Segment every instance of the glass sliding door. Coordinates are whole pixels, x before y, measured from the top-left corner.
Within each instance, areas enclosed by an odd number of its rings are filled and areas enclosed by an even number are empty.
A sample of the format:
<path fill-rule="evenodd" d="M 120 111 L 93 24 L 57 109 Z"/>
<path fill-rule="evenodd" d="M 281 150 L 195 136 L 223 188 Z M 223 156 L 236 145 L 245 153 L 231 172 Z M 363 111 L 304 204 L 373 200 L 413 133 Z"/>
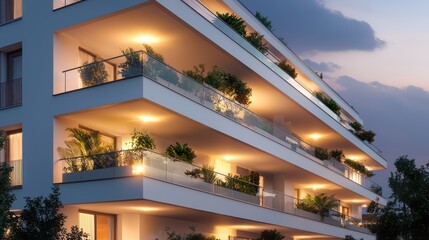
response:
<path fill-rule="evenodd" d="M 79 215 L 79 224 L 83 231 L 89 234 L 89 239 L 94 240 L 115 240 L 115 216 L 113 215 L 97 213 L 85 213 L 81 212 Z"/>
<path fill-rule="evenodd" d="M 6 133 L 6 146 L 4 150 L 0 151 L 0 162 L 7 162 L 13 169 L 11 173 L 11 186 L 21 186 L 23 181 L 22 168 L 22 130 L 16 130 L 14 131 L 10 131 Z"/>
<path fill-rule="evenodd" d="M 7 74 L 5 83 L 2 83 L 2 94 L 4 91 L 4 97 L 2 106 L 6 107 L 10 106 L 21 105 L 22 89 L 22 50 L 16 50 L 6 54 L 7 61 L 6 62 L 6 70 Z"/>

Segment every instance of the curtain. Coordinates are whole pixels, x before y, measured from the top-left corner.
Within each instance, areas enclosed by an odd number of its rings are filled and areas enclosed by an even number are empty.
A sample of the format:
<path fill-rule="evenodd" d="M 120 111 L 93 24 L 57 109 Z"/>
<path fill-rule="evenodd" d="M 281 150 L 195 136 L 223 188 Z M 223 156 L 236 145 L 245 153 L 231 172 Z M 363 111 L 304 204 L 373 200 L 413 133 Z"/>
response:
<path fill-rule="evenodd" d="M 79 228 L 82 228 L 84 232 L 88 233 L 89 235 L 89 239 L 91 240 L 95 240 L 95 217 L 93 214 L 79 213 Z"/>

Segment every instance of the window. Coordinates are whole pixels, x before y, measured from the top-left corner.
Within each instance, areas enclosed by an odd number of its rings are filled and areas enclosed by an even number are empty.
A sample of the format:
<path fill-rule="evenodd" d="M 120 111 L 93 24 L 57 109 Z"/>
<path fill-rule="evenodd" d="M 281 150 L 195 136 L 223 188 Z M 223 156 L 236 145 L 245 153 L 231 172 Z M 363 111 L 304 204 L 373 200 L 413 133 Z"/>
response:
<path fill-rule="evenodd" d="M 1 162 L 7 161 L 9 165 L 13 167 L 13 170 L 11 174 L 11 180 L 12 186 L 22 186 L 22 130 L 16 130 L 14 131 L 10 131 L 6 133 L 6 148 L 1 153 L 0 158 Z"/>
<path fill-rule="evenodd" d="M 113 215 L 99 213 L 95 213 L 79 212 L 79 224 L 83 231 L 89 234 L 89 239 L 94 240 L 115 240 L 115 216 Z"/>
<path fill-rule="evenodd" d="M 295 206 L 299 203 L 300 197 L 300 190 L 298 189 L 294 189 L 294 202 Z"/>
<path fill-rule="evenodd" d="M 341 213 L 346 217 L 350 216 L 349 215 L 349 208 L 347 207 L 341 206 Z"/>
<path fill-rule="evenodd" d="M 0 24 L 3 24 L 14 20 L 22 17 L 22 0 L 0 0 Z"/>
<path fill-rule="evenodd" d="M 0 67 L 6 71 L 6 78 L 0 79 L 0 108 L 8 107 L 12 106 L 21 105 L 21 100 L 22 94 L 21 96 L 22 78 L 22 53 L 21 49 L 17 50 L 11 51 L 4 54 L 6 58 L 6 64 Z"/>

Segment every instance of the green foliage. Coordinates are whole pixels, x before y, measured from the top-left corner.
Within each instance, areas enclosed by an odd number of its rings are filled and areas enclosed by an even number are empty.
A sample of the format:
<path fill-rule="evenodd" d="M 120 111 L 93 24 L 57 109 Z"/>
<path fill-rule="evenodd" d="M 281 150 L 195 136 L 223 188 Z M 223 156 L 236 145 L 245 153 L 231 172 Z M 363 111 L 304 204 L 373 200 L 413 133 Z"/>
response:
<path fill-rule="evenodd" d="M 246 37 L 247 33 L 246 28 L 247 27 L 244 20 L 234 14 L 226 13 L 220 14 L 222 13 L 216 12 L 217 16 L 221 19 L 227 24 L 239 33 L 241 36 Z"/>
<path fill-rule="evenodd" d="M 6 230 L 11 228 L 13 224 L 14 218 L 14 214 L 9 211 L 15 199 L 15 195 L 11 193 L 11 182 L 10 175 L 13 169 L 13 168 L 9 166 L 5 161 L 0 164 L 0 239 L 6 238 Z"/>
<path fill-rule="evenodd" d="M 215 183 L 218 181 L 215 171 L 214 173 L 214 168 L 213 166 L 209 166 L 205 164 L 204 164 L 202 168 L 196 168 L 191 171 L 187 170 L 185 173 L 185 174 L 190 176 L 193 178 L 199 178 L 208 183 Z"/>
<path fill-rule="evenodd" d="M 342 161 L 345 157 L 345 156 L 342 150 L 336 149 L 337 150 L 333 150 L 329 152 L 330 157 L 338 161 L 338 162 L 342 162 Z"/>
<path fill-rule="evenodd" d="M 184 74 L 196 80 L 201 83 L 205 83 L 220 91 L 231 98 L 244 105 L 247 106 L 251 103 L 250 98 L 252 93 L 252 89 L 244 82 L 238 77 L 223 70 L 219 67 L 215 66 L 205 75 L 205 65 L 201 64 L 193 67 L 195 68 L 192 70 L 183 71 Z"/>
<path fill-rule="evenodd" d="M 258 193 L 259 189 L 259 173 L 253 172 L 251 172 L 249 176 L 241 175 L 237 174 L 233 176 L 229 173 L 227 177 L 226 176 L 224 181 L 220 180 L 219 180 L 215 183 L 220 186 L 244 193 L 252 195 L 256 195 Z"/>
<path fill-rule="evenodd" d="M 366 141 L 370 143 L 373 143 L 374 142 L 374 138 L 376 134 L 372 131 L 371 130 L 367 131 L 363 130 L 361 131 L 357 134 L 358 138 L 362 140 L 362 141 Z"/>
<path fill-rule="evenodd" d="M 273 230 L 266 230 L 262 231 L 260 237 L 256 240 L 282 240 L 286 237 L 284 235 L 275 229 L 271 229 Z"/>
<path fill-rule="evenodd" d="M 362 174 L 368 177 L 370 177 L 374 176 L 374 173 L 368 170 L 365 166 L 365 165 L 359 162 L 354 161 L 349 159 L 345 159 L 343 163 L 350 167 Z"/>
<path fill-rule="evenodd" d="M 268 48 L 263 40 L 263 37 L 265 37 L 257 32 L 252 32 L 246 36 L 246 38 L 254 47 L 260 51 L 260 52 L 265 54 L 267 52 Z"/>
<path fill-rule="evenodd" d="M 335 199 L 333 195 L 329 196 L 324 193 L 314 196 L 307 194 L 305 198 L 299 201 L 299 203 L 295 206 L 300 209 L 318 214 L 323 218 L 329 216 L 329 211 L 334 208 L 337 208 L 339 205 L 339 200 Z"/>
<path fill-rule="evenodd" d="M 364 130 L 362 125 L 358 122 L 354 122 L 350 123 L 350 125 L 353 129 L 356 136 L 363 141 L 368 141 L 366 142 L 372 143 L 374 142 L 374 138 L 376 134 L 373 131 L 369 130 L 368 131 Z"/>
<path fill-rule="evenodd" d="M 315 148 L 315 157 L 321 160 L 328 160 L 330 157 L 330 155 L 327 149 L 326 148 L 316 147 Z"/>
<path fill-rule="evenodd" d="M 345 240 L 356 240 L 353 236 L 349 235 L 346 235 L 344 239 Z"/>
<path fill-rule="evenodd" d="M 374 223 L 370 225 L 371 231 L 375 232 L 378 240 L 393 239 L 406 239 L 421 240 L 426 239 L 429 234 L 429 163 L 425 166 L 417 167 L 414 160 L 410 159 L 406 156 L 402 156 L 395 161 L 396 171 L 390 174 L 389 181 L 389 185 L 392 190 L 392 193 L 386 206 L 383 207 L 374 202 L 368 207 L 368 211 L 375 215 Z"/>
<path fill-rule="evenodd" d="M 0 150 L 4 149 L 6 144 L 6 133 L 5 131 L 0 129 Z"/>
<path fill-rule="evenodd" d="M 315 96 L 325 105 L 336 114 L 339 115 L 340 115 L 340 111 L 341 109 L 339 105 L 332 99 L 326 97 L 320 92 L 315 92 Z"/>
<path fill-rule="evenodd" d="M 167 156 L 169 156 L 173 158 L 187 162 L 191 164 L 192 164 L 193 160 L 196 156 L 193 150 L 189 147 L 187 143 L 183 144 L 176 142 L 176 145 L 171 145 L 166 149 L 165 154 Z"/>
<path fill-rule="evenodd" d="M 155 51 L 151 46 L 147 44 L 143 44 L 147 54 L 147 60 L 143 62 L 143 74 L 148 77 L 156 81 L 158 77 L 175 85 L 179 85 L 179 77 L 177 72 L 165 64 L 165 61 L 163 55 Z"/>
<path fill-rule="evenodd" d="M 260 12 L 256 11 L 255 17 L 268 29 L 271 31 L 272 31 L 272 24 L 271 22 L 268 18 L 263 16 Z"/>
<path fill-rule="evenodd" d="M 226 13 L 222 14 L 218 12 L 217 11 L 217 16 L 221 19 L 232 28 L 240 35 L 246 39 L 257 49 L 263 53 L 266 53 L 268 48 L 267 47 L 263 40 L 263 35 L 257 32 L 252 32 L 249 34 L 247 34 L 246 25 L 244 20 L 234 14 Z M 268 19 L 263 17 L 267 23 L 272 24 L 266 20 Z"/>
<path fill-rule="evenodd" d="M 131 142 L 130 144 L 132 149 L 145 149 L 152 150 L 156 149 L 156 143 L 154 139 L 155 138 L 152 138 L 148 132 L 143 133 L 135 129 L 134 129 L 131 135 Z"/>
<path fill-rule="evenodd" d="M 60 200 L 60 194 L 58 186 L 52 188 L 53 192 L 47 197 L 34 197 L 36 198 L 25 197 L 26 205 L 21 213 L 20 220 L 17 228 L 13 229 L 14 239 L 33 239 L 56 240 L 61 239 L 66 233 L 66 229 L 63 227 L 65 222 L 66 217 L 63 213 L 59 213 L 59 211 L 63 206 Z"/>
<path fill-rule="evenodd" d="M 101 59 L 95 59 L 95 61 L 91 63 L 84 62 L 84 66 L 78 69 L 82 83 L 83 83 L 84 87 L 87 87 L 101 84 L 106 82 L 108 77 L 108 74 L 105 68 L 105 66 L 103 62 L 101 62 Z"/>
<path fill-rule="evenodd" d="M 214 236 L 207 237 L 201 233 L 196 233 L 195 228 L 196 227 L 190 226 L 191 231 L 192 232 L 188 233 L 179 234 L 174 231 L 171 230 L 167 227 L 165 231 L 166 231 L 168 237 L 167 240 L 219 240 Z"/>
<path fill-rule="evenodd" d="M 137 76 L 142 74 L 143 60 L 140 52 L 134 50 L 134 49 L 130 47 L 128 48 L 122 51 L 122 52 L 125 58 L 125 62 L 119 64 L 118 66 L 121 70 L 117 72 L 122 75 L 122 78 L 128 78 Z"/>
<path fill-rule="evenodd" d="M 67 233 L 66 232 L 65 240 L 89 240 L 89 234 L 88 234 L 84 232 L 83 233 L 83 229 L 79 229 L 77 226 L 72 226 L 71 228 L 71 232 Z"/>
<path fill-rule="evenodd" d="M 362 131 L 363 130 L 363 126 L 358 122 L 353 122 L 351 123 L 350 124 L 350 125 L 354 130 L 356 132 Z"/>
<path fill-rule="evenodd" d="M 277 63 L 276 65 L 284 71 L 291 77 L 294 79 L 298 76 L 298 74 L 295 68 L 294 68 L 289 64 L 288 64 L 286 60 L 283 59 L 283 60 Z"/>
<path fill-rule="evenodd" d="M 102 141 L 100 132 L 84 130 L 79 128 L 67 128 L 66 130 L 70 132 L 69 137 L 72 140 L 65 141 L 66 148 L 60 147 L 57 150 L 62 158 L 75 158 L 73 159 L 66 159 L 68 166 L 64 168 L 68 172 L 76 172 L 102 168 L 112 167 L 115 166 L 116 153 L 113 152 L 114 150 L 113 146 L 107 145 Z M 80 159 L 80 161 L 76 160 Z"/>

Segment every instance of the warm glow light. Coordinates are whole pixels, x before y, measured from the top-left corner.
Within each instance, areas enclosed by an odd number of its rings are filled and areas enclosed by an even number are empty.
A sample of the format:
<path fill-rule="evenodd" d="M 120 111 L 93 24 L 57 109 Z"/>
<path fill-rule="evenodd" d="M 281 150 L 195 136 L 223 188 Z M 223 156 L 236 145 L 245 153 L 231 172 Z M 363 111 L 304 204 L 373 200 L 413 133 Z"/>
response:
<path fill-rule="evenodd" d="M 367 204 L 363 204 L 362 206 L 363 208 L 367 208 L 369 206 Z"/>
<path fill-rule="evenodd" d="M 309 184 L 311 185 L 307 185 L 303 188 L 310 189 L 311 189 L 315 190 L 327 188 L 330 185 L 324 184 Z"/>
<path fill-rule="evenodd" d="M 140 175 L 144 173 L 144 165 L 142 164 L 136 164 L 132 166 L 132 174 L 135 175 Z"/>
<path fill-rule="evenodd" d="M 135 210 L 137 210 L 147 212 L 160 211 L 160 208 L 152 207 L 136 207 Z"/>
<path fill-rule="evenodd" d="M 234 159 L 234 157 L 230 155 L 226 155 L 222 158 L 224 158 L 224 160 L 229 161 L 233 159 Z"/>
<path fill-rule="evenodd" d="M 136 37 L 132 40 L 135 42 L 142 44 L 149 44 L 156 43 L 160 41 L 159 38 L 156 37 L 152 35 L 141 35 Z"/>
<path fill-rule="evenodd" d="M 362 156 L 358 155 L 347 155 L 346 158 L 351 160 L 356 161 L 362 160 Z"/>
<path fill-rule="evenodd" d="M 346 200 L 342 200 L 342 201 L 350 203 L 361 203 L 365 204 L 367 201 L 368 200 L 362 199 L 344 199 Z"/>
<path fill-rule="evenodd" d="M 258 228 L 256 226 L 248 225 L 234 225 L 230 226 L 231 228 L 236 229 L 254 229 Z"/>
<path fill-rule="evenodd" d="M 326 236 L 320 235 L 297 235 L 293 236 L 293 239 L 313 239 L 322 238 L 326 238 Z"/>
<path fill-rule="evenodd" d="M 314 134 L 310 134 L 309 137 L 314 140 L 317 140 L 323 137 L 323 135 L 318 133 L 312 133 Z"/>
<path fill-rule="evenodd" d="M 146 123 L 153 122 L 159 122 L 160 120 L 160 118 L 158 117 L 148 115 L 144 115 L 144 116 L 139 117 L 142 121 Z"/>

